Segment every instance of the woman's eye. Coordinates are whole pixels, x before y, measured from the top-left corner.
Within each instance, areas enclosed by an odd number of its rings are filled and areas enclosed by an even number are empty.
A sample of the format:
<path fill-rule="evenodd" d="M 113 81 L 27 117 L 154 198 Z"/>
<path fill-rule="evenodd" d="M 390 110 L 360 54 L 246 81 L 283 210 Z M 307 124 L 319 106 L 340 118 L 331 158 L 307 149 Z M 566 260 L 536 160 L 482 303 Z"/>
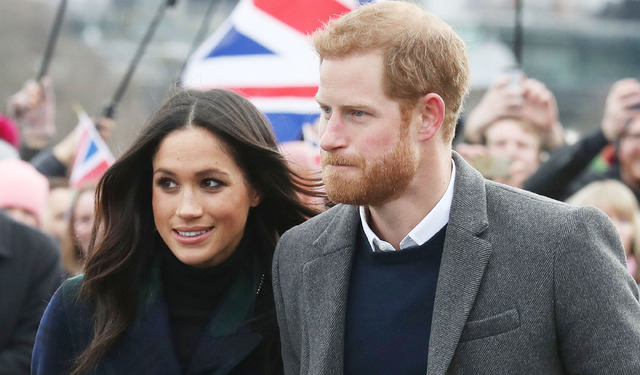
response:
<path fill-rule="evenodd" d="M 167 178 L 163 178 L 158 180 L 157 185 L 163 188 L 164 189 L 172 189 L 177 188 L 177 184 L 172 180 Z"/>
<path fill-rule="evenodd" d="M 221 184 L 220 182 L 214 179 L 205 179 L 204 181 L 203 179 L 202 186 L 203 186 L 207 188 L 216 188 L 220 186 Z"/>

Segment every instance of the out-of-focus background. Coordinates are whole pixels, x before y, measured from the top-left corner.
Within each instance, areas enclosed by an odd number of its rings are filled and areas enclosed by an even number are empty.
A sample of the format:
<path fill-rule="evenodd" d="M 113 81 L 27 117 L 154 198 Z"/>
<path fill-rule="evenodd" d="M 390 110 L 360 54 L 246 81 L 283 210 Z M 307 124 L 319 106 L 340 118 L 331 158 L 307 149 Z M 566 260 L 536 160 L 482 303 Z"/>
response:
<path fill-rule="evenodd" d="M 607 91 L 615 81 L 625 77 L 640 78 L 640 0 L 522 0 L 522 66 L 526 74 L 545 83 L 556 94 L 563 126 L 575 135 L 599 127 Z M 70 0 L 49 72 L 53 80 L 56 95 L 58 132 L 53 141 L 60 139 L 76 125 L 77 119 L 72 109 L 74 102 L 82 105 L 91 116 L 99 116 L 118 86 L 141 40 L 162 0 Z M 116 156 L 120 155 L 129 145 L 154 107 L 167 93 L 178 79 L 181 68 L 187 58 L 204 13 L 211 0 L 178 0 L 175 6 L 169 8 L 138 66 L 116 113 L 117 126 L 109 145 Z M 514 0 L 422 0 L 427 8 L 453 25 L 468 44 L 472 67 L 472 93 L 465 108 L 472 108 L 489 84 L 503 71 L 514 64 Z M 38 72 L 59 0 L 0 0 L 0 104 L 3 108 L 7 98 Z M 210 22 L 210 33 L 214 31 L 236 6 L 238 0 L 216 0 L 215 10 Z"/>

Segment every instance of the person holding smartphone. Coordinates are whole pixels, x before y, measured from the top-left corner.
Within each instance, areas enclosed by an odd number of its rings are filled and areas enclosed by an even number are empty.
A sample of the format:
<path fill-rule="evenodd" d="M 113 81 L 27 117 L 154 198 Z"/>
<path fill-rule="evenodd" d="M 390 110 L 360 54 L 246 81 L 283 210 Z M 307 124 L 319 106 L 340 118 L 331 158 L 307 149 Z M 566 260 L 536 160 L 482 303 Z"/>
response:
<path fill-rule="evenodd" d="M 557 149 L 549 155 L 549 159 L 526 181 L 524 188 L 528 190 L 554 199 L 563 200 L 593 181 L 612 179 L 621 181 L 632 190 L 638 199 L 640 199 L 640 152 L 640 96 L 640 82 L 634 78 L 625 78 L 615 82 L 610 89 L 605 102 L 605 109 L 600 127 L 584 136 L 575 144 Z M 607 149 L 612 157 L 604 171 L 594 171 L 588 167 L 593 160 Z"/>
<path fill-rule="evenodd" d="M 563 142 L 562 127 L 558 119 L 557 103 L 553 94 L 542 82 L 524 76 L 522 72 L 517 71 L 502 75 L 485 94 L 479 104 L 471 111 L 464 124 L 464 133 L 468 142 L 457 145 L 456 150 L 487 178 L 512 186 L 522 188 L 527 180 L 540 166 L 543 153 L 550 148 L 556 147 Z"/>

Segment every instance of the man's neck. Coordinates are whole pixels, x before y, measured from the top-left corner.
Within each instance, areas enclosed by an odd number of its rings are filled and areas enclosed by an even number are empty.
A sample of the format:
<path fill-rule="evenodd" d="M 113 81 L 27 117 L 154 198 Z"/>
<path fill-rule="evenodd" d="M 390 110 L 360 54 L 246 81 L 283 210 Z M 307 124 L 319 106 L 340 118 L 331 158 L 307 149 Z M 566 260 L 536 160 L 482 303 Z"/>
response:
<path fill-rule="evenodd" d="M 369 226 L 379 238 L 390 243 L 398 250 L 401 241 L 435 206 L 440 200 L 446 191 L 451 175 L 451 157 L 447 160 L 433 163 L 427 168 L 420 168 L 418 172 L 405 191 L 397 197 L 380 205 L 371 205 L 367 207 L 369 212 L 368 219 Z"/>

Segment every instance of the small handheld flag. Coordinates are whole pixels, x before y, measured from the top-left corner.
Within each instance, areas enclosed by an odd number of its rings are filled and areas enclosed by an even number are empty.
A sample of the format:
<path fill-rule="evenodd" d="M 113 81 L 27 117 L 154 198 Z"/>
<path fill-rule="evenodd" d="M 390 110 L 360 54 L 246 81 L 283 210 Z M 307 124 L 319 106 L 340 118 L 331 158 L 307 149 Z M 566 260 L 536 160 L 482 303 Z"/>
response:
<path fill-rule="evenodd" d="M 96 183 L 104 173 L 113 163 L 115 159 L 108 147 L 101 137 L 89 116 L 84 111 L 80 110 L 78 114 L 79 121 L 76 129 L 78 140 L 76 151 L 69 180 L 69 185 L 73 188 L 77 188 L 87 183 Z"/>

